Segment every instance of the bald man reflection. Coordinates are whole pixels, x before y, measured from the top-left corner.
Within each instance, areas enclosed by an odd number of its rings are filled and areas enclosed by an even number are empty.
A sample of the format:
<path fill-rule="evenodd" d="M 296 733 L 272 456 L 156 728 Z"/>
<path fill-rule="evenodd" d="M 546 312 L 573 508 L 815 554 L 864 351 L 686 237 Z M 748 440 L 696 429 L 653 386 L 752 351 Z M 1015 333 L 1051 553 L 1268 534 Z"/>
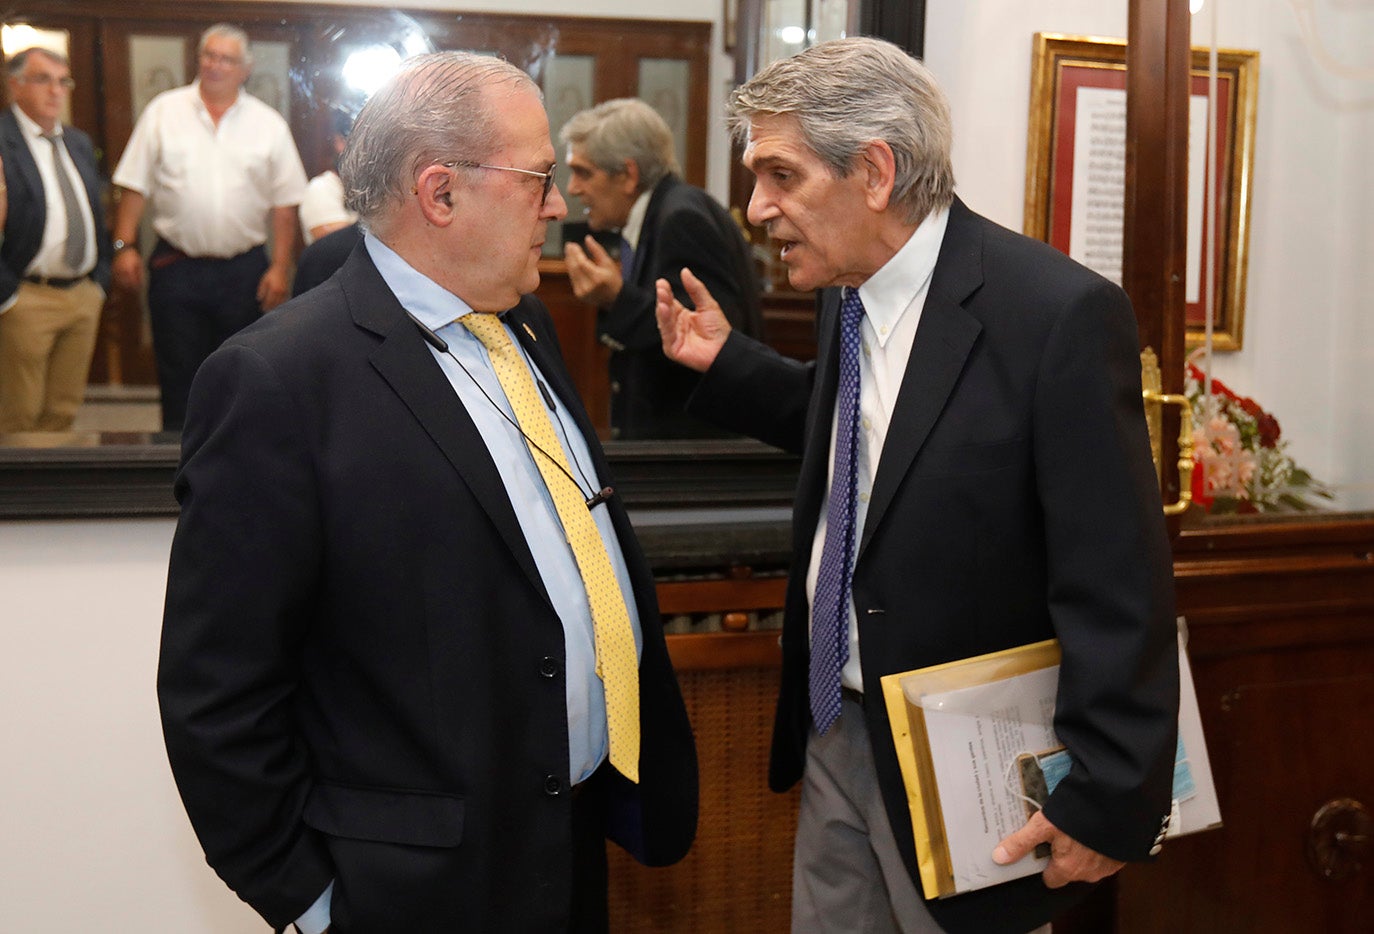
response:
<path fill-rule="evenodd" d="M 606 931 L 606 837 L 649 865 L 670 864 L 685 855 L 696 829 L 697 789 L 694 745 L 681 696 L 669 663 L 650 574 L 619 499 L 601 497 L 608 466 L 561 359 L 549 315 L 531 294 L 548 225 L 567 211 L 551 175 L 555 156 L 538 90 L 524 73 L 499 59 L 440 52 L 413 59 L 362 109 L 340 171 L 367 233 L 337 275 L 236 335 L 206 361 L 192 387 L 176 490 L 182 509 L 171 557 L 159 682 L 167 750 L 185 805 L 213 868 L 270 923 L 306 932 Z M 620 619 L 628 681 L 601 681 L 605 618 Z M 540 391 L 507 397 L 508 378 Z M 590 552 L 604 574 L 584 574 Z M 544 427 L 532 427 L 530 396 Z"/>

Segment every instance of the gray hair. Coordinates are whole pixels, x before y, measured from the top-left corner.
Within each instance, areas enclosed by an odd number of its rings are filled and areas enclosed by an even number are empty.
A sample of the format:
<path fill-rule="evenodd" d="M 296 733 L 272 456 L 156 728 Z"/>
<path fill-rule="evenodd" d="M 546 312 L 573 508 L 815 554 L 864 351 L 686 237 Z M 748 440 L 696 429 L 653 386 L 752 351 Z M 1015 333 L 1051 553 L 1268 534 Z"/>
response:
<path fill-rule="evenodd" d="M 580 147 L 584 155 L 596 166 L 607 173 L 623 172 L 625 160 L 634 160 L 639 170 L 641 191 L 652 189 L 667 175 L 680 175 L 672 133 L 665 121 L 650 105 L 637 98 L 621 98 L 607 101 L 576 114 L 560 130 L 560 140 L 564 143 Z"/>
<path fill-rule="evenodd" d="M 22 73 L 30 56 L 36 54 L 44 56 L 56 63 L 70 69 L 70 62 L 67 56 L 54 50 L 40 46 L 34 46 L 25 49 L 10 57 L 7 62 L 7 71 L 10 76 L 17 77 Z"/>
<path fill-rule="evenodd" d="M 821 43 L 794 56 L 773 63 L 732 93 L 728 109 L 729 129 L 736 140 L 745 145 L 751 118 L 761 115 L 793 115 L 805 143 L 838 177 L 848 177 L 856 157 L 872 140 L 884 140 L 893 151 L 896 166 L 893 201 L 906 207 L 906 221 L 917 224 L 934 210 L 949 206 L 955 193 L 951 159 L 952 129 L 948 103 L 929 69 L 892 43 L 872 38 L 848 38 Z"/>
<path fill-rule="evenodd" d="M 244 66 L 252 66 L 253 58 L 249 37 L 243 29 L 228 23 L 217 23 L 207 28 L 201 35 L 197 48 L 197 55 L 203 54 L 210 38 L 221 38 L 231 40 L 239 44 L 242 52 Z"/>
<path fill-rule="evenodd" d="M 345 203 L 367 226 L 374 226 L 411 193 L 418 172 L 427 165 L 454 161 L 483 162 L 502 140 L 500 104 L 484 91 L 502 85 L 525 88 L 538 95 L 540 90 L 526 73 L 503 59 L 466 52 L 444 51 L 412 57 L 368 100 L 356 118 L 338 169 L 346 190 Z"/>

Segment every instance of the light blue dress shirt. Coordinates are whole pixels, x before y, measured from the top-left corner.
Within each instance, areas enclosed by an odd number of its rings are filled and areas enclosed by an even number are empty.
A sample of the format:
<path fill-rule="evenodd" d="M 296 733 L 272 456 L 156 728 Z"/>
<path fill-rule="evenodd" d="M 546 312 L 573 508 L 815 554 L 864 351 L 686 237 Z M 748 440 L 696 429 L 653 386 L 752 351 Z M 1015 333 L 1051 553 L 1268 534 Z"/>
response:
<path fill-rule="evenodd" d="M 478 429 L 500 471 L 506 491 L 542 580 L 564 628 L 566 653 L 566 691 L 570 780 L 574 783 L 587 779 L 606 758 L 608 750 L 604 689 L 596 673 L 593 623 L 585 587 L 551 496 L 515 420 L 483 344 L 456 320 L 474 311 L 461 299 L 422 274 L 370 233 L 364 235 L 364 245 L 383 279 L 403 307 L 448 344 L 448 354 L 427 345 Z M 605 481 L 597 476 L 588 446 L 570 413 L 557 398 L 550 414 L 572 474 L 587 496 L 601 489 Z M 638 651 L 642 654 L 642 634 L 628 571 L 607 507 L 597 506 L 592 511 L 624 596 Z M 303 934 L 319 934 L 328 924 L 332 884 L 296 923 Z M 535 381 L 548 385 L 538 368 L 520 348 Z"/>

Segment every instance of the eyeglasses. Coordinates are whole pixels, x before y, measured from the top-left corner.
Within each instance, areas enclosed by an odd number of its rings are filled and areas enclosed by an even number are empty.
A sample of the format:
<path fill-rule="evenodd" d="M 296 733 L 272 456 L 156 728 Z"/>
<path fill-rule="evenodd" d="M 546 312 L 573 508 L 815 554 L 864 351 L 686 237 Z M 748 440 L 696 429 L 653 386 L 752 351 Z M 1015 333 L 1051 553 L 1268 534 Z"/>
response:
<path fill-rule="evenodd" d="M 70 77 L 58 78 L 45 74 L 22 76 L 17 80 L 25 84 L 40 87 L 49 87 L 56 85 L 67 91 L 73 90 L 77 83 Z"/>
<path fill-rule="evenodd" d="M 467 161 L 454 161 L 441 163 L 446 167 L 468 167 L 513 172 L 543 179 L 541 207 L 545 204 L 554 184 L 557 163 L 552 164 L 546 172 L 541 172 L 513 167 L 478 163 Z"/>
<path fill-rule="evenodd" d="M 199 52 L 199 60 L 208 64 L 217 65 L 240 66 L 245 60 L 241 57 L 227 56 L 212 52 L 206 51 Z"/>

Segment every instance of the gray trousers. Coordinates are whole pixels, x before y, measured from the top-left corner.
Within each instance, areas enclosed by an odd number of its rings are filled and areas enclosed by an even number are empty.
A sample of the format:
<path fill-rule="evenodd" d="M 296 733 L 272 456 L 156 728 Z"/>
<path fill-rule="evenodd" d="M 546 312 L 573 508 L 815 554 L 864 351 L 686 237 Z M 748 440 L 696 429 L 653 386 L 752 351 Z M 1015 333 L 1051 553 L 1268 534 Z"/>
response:
<path fill-rule="evenodd" d="M 794 854 L 792 934 L 937 934 L 942 930 L 932 918 L 899 853 L 878 785 L 869 736 L 861 705 L 846 695 L 843 701 L 841 715 L 824 737 L 813 731 L 809 735 Z M 1049 934 L 1049 924 L 1031 934 Z"/>

